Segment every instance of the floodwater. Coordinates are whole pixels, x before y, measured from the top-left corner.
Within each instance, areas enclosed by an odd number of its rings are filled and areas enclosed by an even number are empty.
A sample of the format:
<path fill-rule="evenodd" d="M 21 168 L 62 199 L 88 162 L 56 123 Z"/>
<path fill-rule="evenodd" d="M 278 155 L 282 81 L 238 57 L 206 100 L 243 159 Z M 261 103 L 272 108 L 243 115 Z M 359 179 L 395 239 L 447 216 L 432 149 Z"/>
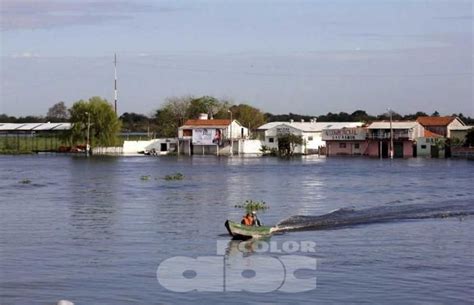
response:
<path fill-rule="evenodd" d="M 292 215 L 320 215 L 345 207 L 360 209 L 409 204 L 474 204 L 474 162 L 462 160 L 387 160 L 304 157 L 288 161 L 274 158 L 176 157 L 96 157 L 90 158 L 63 156 L 1 156 L 0 162 L 0 304 L 53 304 L 63 298 L 78 304 L 281 304 L 471 304 L 474 293 L 474 216 L 405 220 L 342 227 L 338 229 L 290 232 L 276 235 L 262 242 L 273 247 L 253 247 L 252 241 L 242 244 L 231 242 L 224 228 L 225 219 L 239 220 L 243 210 L 234 207 L 248 199 L 264 201 L 271 207 L 259 216 L 265 224 L 273 225 Z M 286 262 L 285 270 L 291 270 L 290 254 L 316 263 L 293 275 L 309 285 L 291 285 L 291 274 L 280 271 L 272 262 Z M 281 250 L 289 243 L 300 245 L 311 243 L 310 251 Z M 185 263 L 201 257 L 208 257 L 194 272 Z M 162 177 L 179 172 L 186 177 L 180 181 L 166 181 Z M 224 252 L 216 250 L 217 243 L 224 247 Z M 239 263 L 247 270 L 239 273 Z M 250 247 L 253 251 L 239 252 Z M 176 264 L 178 256 L 183 264 Z"/>

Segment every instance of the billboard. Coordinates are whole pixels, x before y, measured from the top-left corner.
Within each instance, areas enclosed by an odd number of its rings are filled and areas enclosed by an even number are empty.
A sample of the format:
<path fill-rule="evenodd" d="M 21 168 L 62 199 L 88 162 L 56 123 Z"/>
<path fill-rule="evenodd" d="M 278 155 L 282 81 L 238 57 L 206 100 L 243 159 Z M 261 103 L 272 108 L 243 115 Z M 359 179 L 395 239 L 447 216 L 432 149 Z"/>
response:
<path fill-rule="evenodd" d="M 221 145 L 222 143 L 222 130 L 220 129 L 204 128 L 198 128 L 193 130 L 192 139 L 192 143 L 195 145 Z"/>

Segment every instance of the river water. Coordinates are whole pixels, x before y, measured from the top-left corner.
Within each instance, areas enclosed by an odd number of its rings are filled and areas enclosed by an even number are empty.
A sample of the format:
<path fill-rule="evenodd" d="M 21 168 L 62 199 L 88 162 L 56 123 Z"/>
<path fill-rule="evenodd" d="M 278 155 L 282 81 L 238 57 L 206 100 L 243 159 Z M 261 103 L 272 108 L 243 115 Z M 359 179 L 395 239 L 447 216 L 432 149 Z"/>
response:
<path fill-rule="evenodd" d="M 345 227 L 331 230 L 290 232 L 273 236 L 262 243 L 273 246 L 271 252 L 262 247 L 249 253 L 240 253 L 238 242 L 231 242 L 224 227 L 225 219 L 239 220 L 243 210 L 234 207 L 248 199 L 265 201 L 271 207 L 259 216 L 265 224 L 272 225 L 292 215 L 320 215 L 346 206 L 360 209 L 391 205 L 462 202 L 474 204 L 474 163 L 463 160 L 387 160 L 304 157 L 288 161 L 274 158 L 176 157 L 96 157 L 90 158 L 62 156 L 1 156 L 0 163 L 0 304 L 53 304 L 63 298 L 78 304 L 194 304 L 199 301 L 203 304 L 363 304 L 471 304 L 474 293 L 474 220 L 472 216 L 399 221 Z M 228 268 L 235 261 L 244 260 L 247 269 L 265 267 L 265 259 L 279 259 L 291 253 L 315 262 L 315 270 L 308 268 L 296 276 L 316 285 L 299 292 L 285 292 L 269 284 L 281 277 L 281 272 L 268 266 L 260 280 L 252 282 L 253 273 L 237 275 Z M 214 263 L 201 264 L 205 270 L 183 273 L 179 265 L 168 264 L 177 256 L 187 260 L 209 257 Z M 312 251 L 284 252 L 282 248 L 289 243 L 300 245 L 313 242 Z M 180 181 L 166 181 L 162 177 L 179 172 L 186 177 Z M 166 273 L 157 276 L 157 268 L 166 264 L 172 267 Z M 200 291 L 178 292 L 189 283 Z M 223 285 L 211 286 L 208 274 Z M 218 252 L 215 244 L 220 244 L 225 253 Z M 177 280 L 174 287 L 169 284 L 173 277 Z M 255 291 L 267 285 L 267 292 Z M 212 271 L 225 270 L 212 276 Z"/>

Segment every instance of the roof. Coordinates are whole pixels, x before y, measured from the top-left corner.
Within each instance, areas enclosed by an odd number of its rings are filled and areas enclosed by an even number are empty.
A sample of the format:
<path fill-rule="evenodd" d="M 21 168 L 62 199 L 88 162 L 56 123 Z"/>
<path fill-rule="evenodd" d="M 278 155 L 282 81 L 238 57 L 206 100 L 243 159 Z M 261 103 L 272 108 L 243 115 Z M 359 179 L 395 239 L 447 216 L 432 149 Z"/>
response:
<path fill-rule="evenodd" d="M 71 123 L 51 123 L 0 123 L 0 131 L 42 131 L 63 130 L 69 130 L 71 127 Z"/>
<path fill-rule="evenodd" d="M 206 120 L 194 119 L 190 119 L 186 121 L 182 127 L 226 127 L 230 125 L 231 124 L 231 120 L 227 119 L 216 119 Z"/>
<path fill-rule="evenodd" d="M 424 126 L 446 126 L 448 125 L 457 118 L 453 116 L 434 117 L 432 116 L 423 116 L 417 118 L 417 122 Z"/>
<path fill-rule="evenodd" d="M 360 122 L 271 122 L 263 125 L 258 128 L 258 130 L 266 130 L 271 129 L 277 126 L 282 125 L 290 126 L 296 129 L 300 130 L 304 132 L 320 132 L 325 129 L 337 129 L 359 127 L 364 125 Z"/>
<path fill-rule="evenodd" d="M 410 129 L 414 128 L 419 124 L 415 121 L 404 121 L 398 122 L 400 121 L 396 121 L 392 122 L 392 129 Z M 378 121 L 371 123 L 368 127 L 368 129 L 390 129 L 390 121 Z"/>
<path fill-rule="evenodd" d="M 442 135 L 435 133 L 426 129 L 424 131 L 424 137 L 429 138 L 438 138 L 443 137 Z"/>
<path fill-rule="evenodd" d="M 465 125 L 463 126 L 456 126 L 450 127 L 450 130 L 460 131 L 464 131 L 469 130 L 472 128 L 474 128 L 474 126 Z"/>

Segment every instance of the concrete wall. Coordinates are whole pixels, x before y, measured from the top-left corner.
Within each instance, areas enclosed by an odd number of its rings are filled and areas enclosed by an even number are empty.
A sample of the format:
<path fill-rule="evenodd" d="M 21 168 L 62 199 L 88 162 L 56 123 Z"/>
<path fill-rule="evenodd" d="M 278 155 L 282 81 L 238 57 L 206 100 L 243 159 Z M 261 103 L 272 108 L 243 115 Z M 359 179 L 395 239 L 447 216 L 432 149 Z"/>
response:
<path fill-rule="evenodd" d="M 240 145 L 239 149 L 241 154 L 262 154 L 262 152 L 260 150 L 262 146 L 263 142 L 259 140 L 242 140 L 239 145 Z"/>
<path fill-rule="evenodd" d="M 161 152 L 161 145 L 162 143 L 167 145 L 167 151 L 172 150 L 177 144 L 177 140 L 172 138 L 164 138 L 160 139 L 155 139 L 144 141 L 124 141 L 123 148 L 123 154 L 137 154 L 144 151 L 148 152 L 154 149 L 158 154 L 162 154 L 167 152 Z"/>

